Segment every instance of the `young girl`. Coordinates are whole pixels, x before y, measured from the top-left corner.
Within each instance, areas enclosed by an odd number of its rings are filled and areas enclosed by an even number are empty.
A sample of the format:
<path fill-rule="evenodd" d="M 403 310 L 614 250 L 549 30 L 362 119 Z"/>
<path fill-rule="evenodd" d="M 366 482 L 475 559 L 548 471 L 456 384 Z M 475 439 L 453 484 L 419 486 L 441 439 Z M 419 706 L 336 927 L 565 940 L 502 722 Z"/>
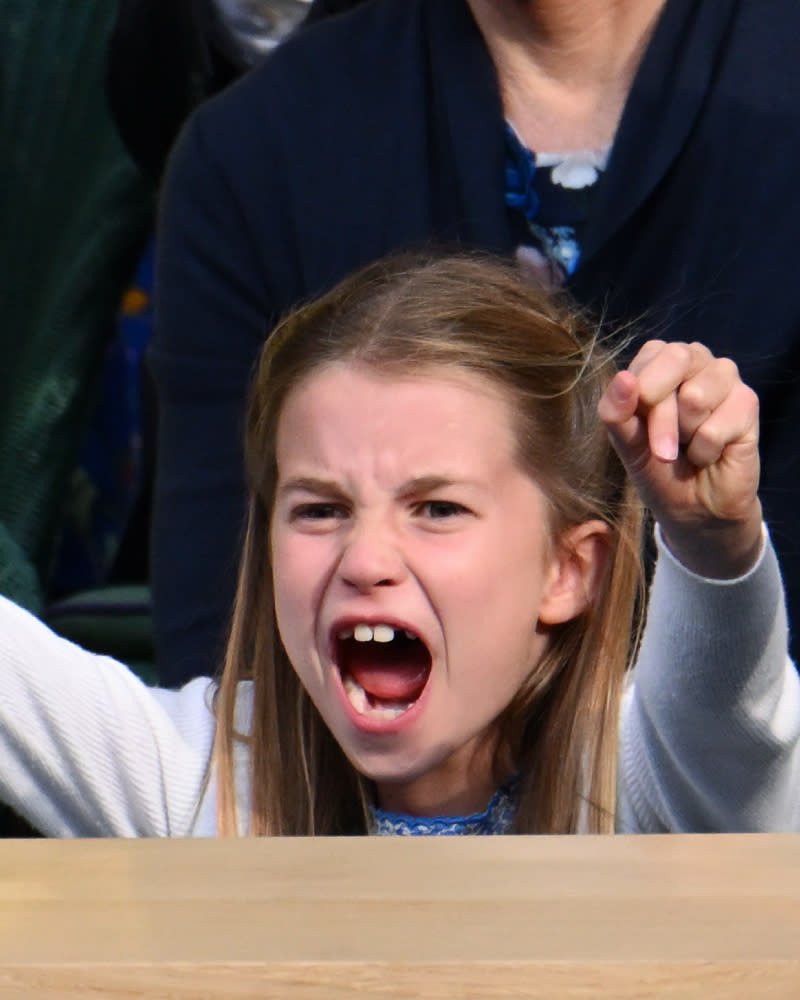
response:
<path fill-rule="evenodd" d="M 758 504 L 757 401 L 729 361 L 715 359 L 700 345 L 648 343 L 622 373 L 579 315 L 533 289 L 503 264 L 469 258 L 412 261 L 400 258 L 371 266 L 284 320 L 268 342 L 255 377 L 246 434 L 249 516 L 230 640 L 219 685 L 199 678 L 179 691 L 146 688 L 121 665 L 70 645 L 6 601 L 0 607 L 0 795 L 50 835 L 146 835 L 567 832 L 800 829 L 800 684 L 788 654 L 780 577 Z M 638 644 L 642 502 L 655 514 L 659 555 L 642 642 Z M 623 695 L 626 667 L 635 653 L 638 661 Z"/>

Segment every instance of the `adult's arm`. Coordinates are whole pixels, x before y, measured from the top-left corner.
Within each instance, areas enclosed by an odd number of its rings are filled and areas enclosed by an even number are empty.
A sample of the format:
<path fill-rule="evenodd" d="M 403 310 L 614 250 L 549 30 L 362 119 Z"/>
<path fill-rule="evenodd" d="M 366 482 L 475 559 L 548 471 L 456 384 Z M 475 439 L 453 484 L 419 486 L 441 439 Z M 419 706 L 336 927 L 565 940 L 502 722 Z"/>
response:
<path fill-rule="evenodd" d="M 623 706 L 620 733 L 618 828 L 623 832 L 800 831 L 800 679 L 787 653 L 788 634 L 782 585 L 777 560 L 768 537 L 757 564 L 741 578 L 708 580 L 688 571 L 672 554 L 658 535 L 658 557 L 644 637 Z"/>
<path fill-rule="evenodd" d="M 229 619 L 244 507 L 241 437 L 247 387 L 256 355 L 278 316 L 299 300 L 321 293 L 355 268 L 397 247 L 416 245 L 436 229 L 431 209 L 429 126 L 424 116 L 428 94 L 418 77 L 401 85 L 385 54 L 389 44 L 403 46 L 393 64 L 419 61 L 421 7 L 409 28 L 407 4 L 371 0 L 284 43 L 259 66 L 194 112 L 178 141 L 165 176 L 157 235 L 155 333 L 150 352 L 158 393 L 159 431 L 151 560 L 158 659 L 163 683 L 172 684 L 218 666 Z M 403 101 L 413 92 L 402 132 L 385 128 L 386 107 Z"/>
<path fill-rule="evenodd" d="M 211 130 L 207 136 L 203 108 L 190 123 L 179 143 L 164 183 L 157 234 L 155 331 L 149 354 L 158 393 L 158 432 L 151 561 L 156 647 L 161 683 L 176 687 L 192 676 L 215 673 L 221 660 L 233 596 L 244 508 L 242 433 L 247 390 L 255 358 L 276 316 L 263 262 L 262 242 L 274 247 L 275 273 L 290 248 L 260 212 L 283 202 L 283 194 L 263 171 L 264 192 L 249 197 L 230 177 L 230 164 L 220 165 L 219 154 L 227 141 L 224 134 Z M 262 239 L 259 227 L 272 235 Z"/>
<path fill-rule="evenodd" d="M 132 672 L 112 659 L 91 654 L 55 635 L 33 616 L 4 598 L 0 600 L 0 797 L 41 832 L 50 836 L 183 836 L 197 831 L 196 816 L 201 804 L 214 729 L 213 717 L 209 707 L 209 680 L 199 678 L 180 691 L 165 691 L 146 687 Z M 206 808 L 206 829 L 199 832 L 213 833 L 213 808 Z"/>

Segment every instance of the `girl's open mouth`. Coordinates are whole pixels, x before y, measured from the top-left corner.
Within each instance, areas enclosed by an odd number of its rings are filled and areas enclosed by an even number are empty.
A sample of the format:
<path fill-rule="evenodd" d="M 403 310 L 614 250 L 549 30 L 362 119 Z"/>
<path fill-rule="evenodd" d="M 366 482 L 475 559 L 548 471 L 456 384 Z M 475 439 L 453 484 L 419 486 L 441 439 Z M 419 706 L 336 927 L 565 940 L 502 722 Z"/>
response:
<path fill-rule="evenodd" d="M 431 656 L 424 642 L 412 632 L 383 623 L 357 623 L 352 627 L 344 628 L 336 635 L 335 648 L 336 659 L 344 690 L 351 705 L 359 715 L 376 720 L 393 720 L 407 712 L 421 696 L 431 671 Z"/>

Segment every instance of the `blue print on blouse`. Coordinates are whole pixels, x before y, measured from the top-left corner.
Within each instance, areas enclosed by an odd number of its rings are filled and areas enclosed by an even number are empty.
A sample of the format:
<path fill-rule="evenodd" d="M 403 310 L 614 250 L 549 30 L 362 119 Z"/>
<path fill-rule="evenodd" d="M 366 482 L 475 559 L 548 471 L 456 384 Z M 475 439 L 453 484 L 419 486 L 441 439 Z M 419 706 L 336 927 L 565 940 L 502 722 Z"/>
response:
<path fill-rule="evenodd" d="M 505 202 L 507 206 L 521 211 L 528 223 L 532 223 L 539 209 L 539 198 L 533 186 L 533 180 L 536 168 L 533 155 L 518 139 L 512 128 L 507 123 L 505 127 L 506 147 L 505 176 Z"/>
<path fill-rule="evenodd" d="M 558 284 L 574 273 L 580 258 L 580 233 L 588 217 L 594 192 L 607 160 L 609 149 L 567 154 L 535 155 L 525 147 L 510 124 L 505 123 L 505 204 L 514 211 L 521 223 L 520 241 L 531 261 L 541 254 L 542 272 Z"/>
<path fill-rule="evenodd" d="M 393 835 L 410 836 L 439 835 L 497 835 L 511 833 L 515 819 L 519 789 L 519 779 L 514 777 L 498 789 L 483 812 L 465 816 L 431 817 L 418 817 L 388 812 L 373 806 L 369 806 L 369 831 L 370 835 L 387 836 Z"/>

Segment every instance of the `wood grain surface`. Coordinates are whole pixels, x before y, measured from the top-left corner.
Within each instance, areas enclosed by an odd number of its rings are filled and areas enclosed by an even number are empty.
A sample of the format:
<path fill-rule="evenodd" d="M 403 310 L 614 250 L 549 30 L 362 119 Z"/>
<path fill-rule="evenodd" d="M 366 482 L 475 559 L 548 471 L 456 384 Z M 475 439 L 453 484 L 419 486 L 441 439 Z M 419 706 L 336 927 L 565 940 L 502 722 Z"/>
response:
<path fill-rule="evenodd" d="M 227 998 L 500 998 L 697 998 L 800 998 L 800 835 L 707 836 L 291 839 L 151 841 L 0 841 L 0 998 L 157 998 L 204 1000 Z"/>

